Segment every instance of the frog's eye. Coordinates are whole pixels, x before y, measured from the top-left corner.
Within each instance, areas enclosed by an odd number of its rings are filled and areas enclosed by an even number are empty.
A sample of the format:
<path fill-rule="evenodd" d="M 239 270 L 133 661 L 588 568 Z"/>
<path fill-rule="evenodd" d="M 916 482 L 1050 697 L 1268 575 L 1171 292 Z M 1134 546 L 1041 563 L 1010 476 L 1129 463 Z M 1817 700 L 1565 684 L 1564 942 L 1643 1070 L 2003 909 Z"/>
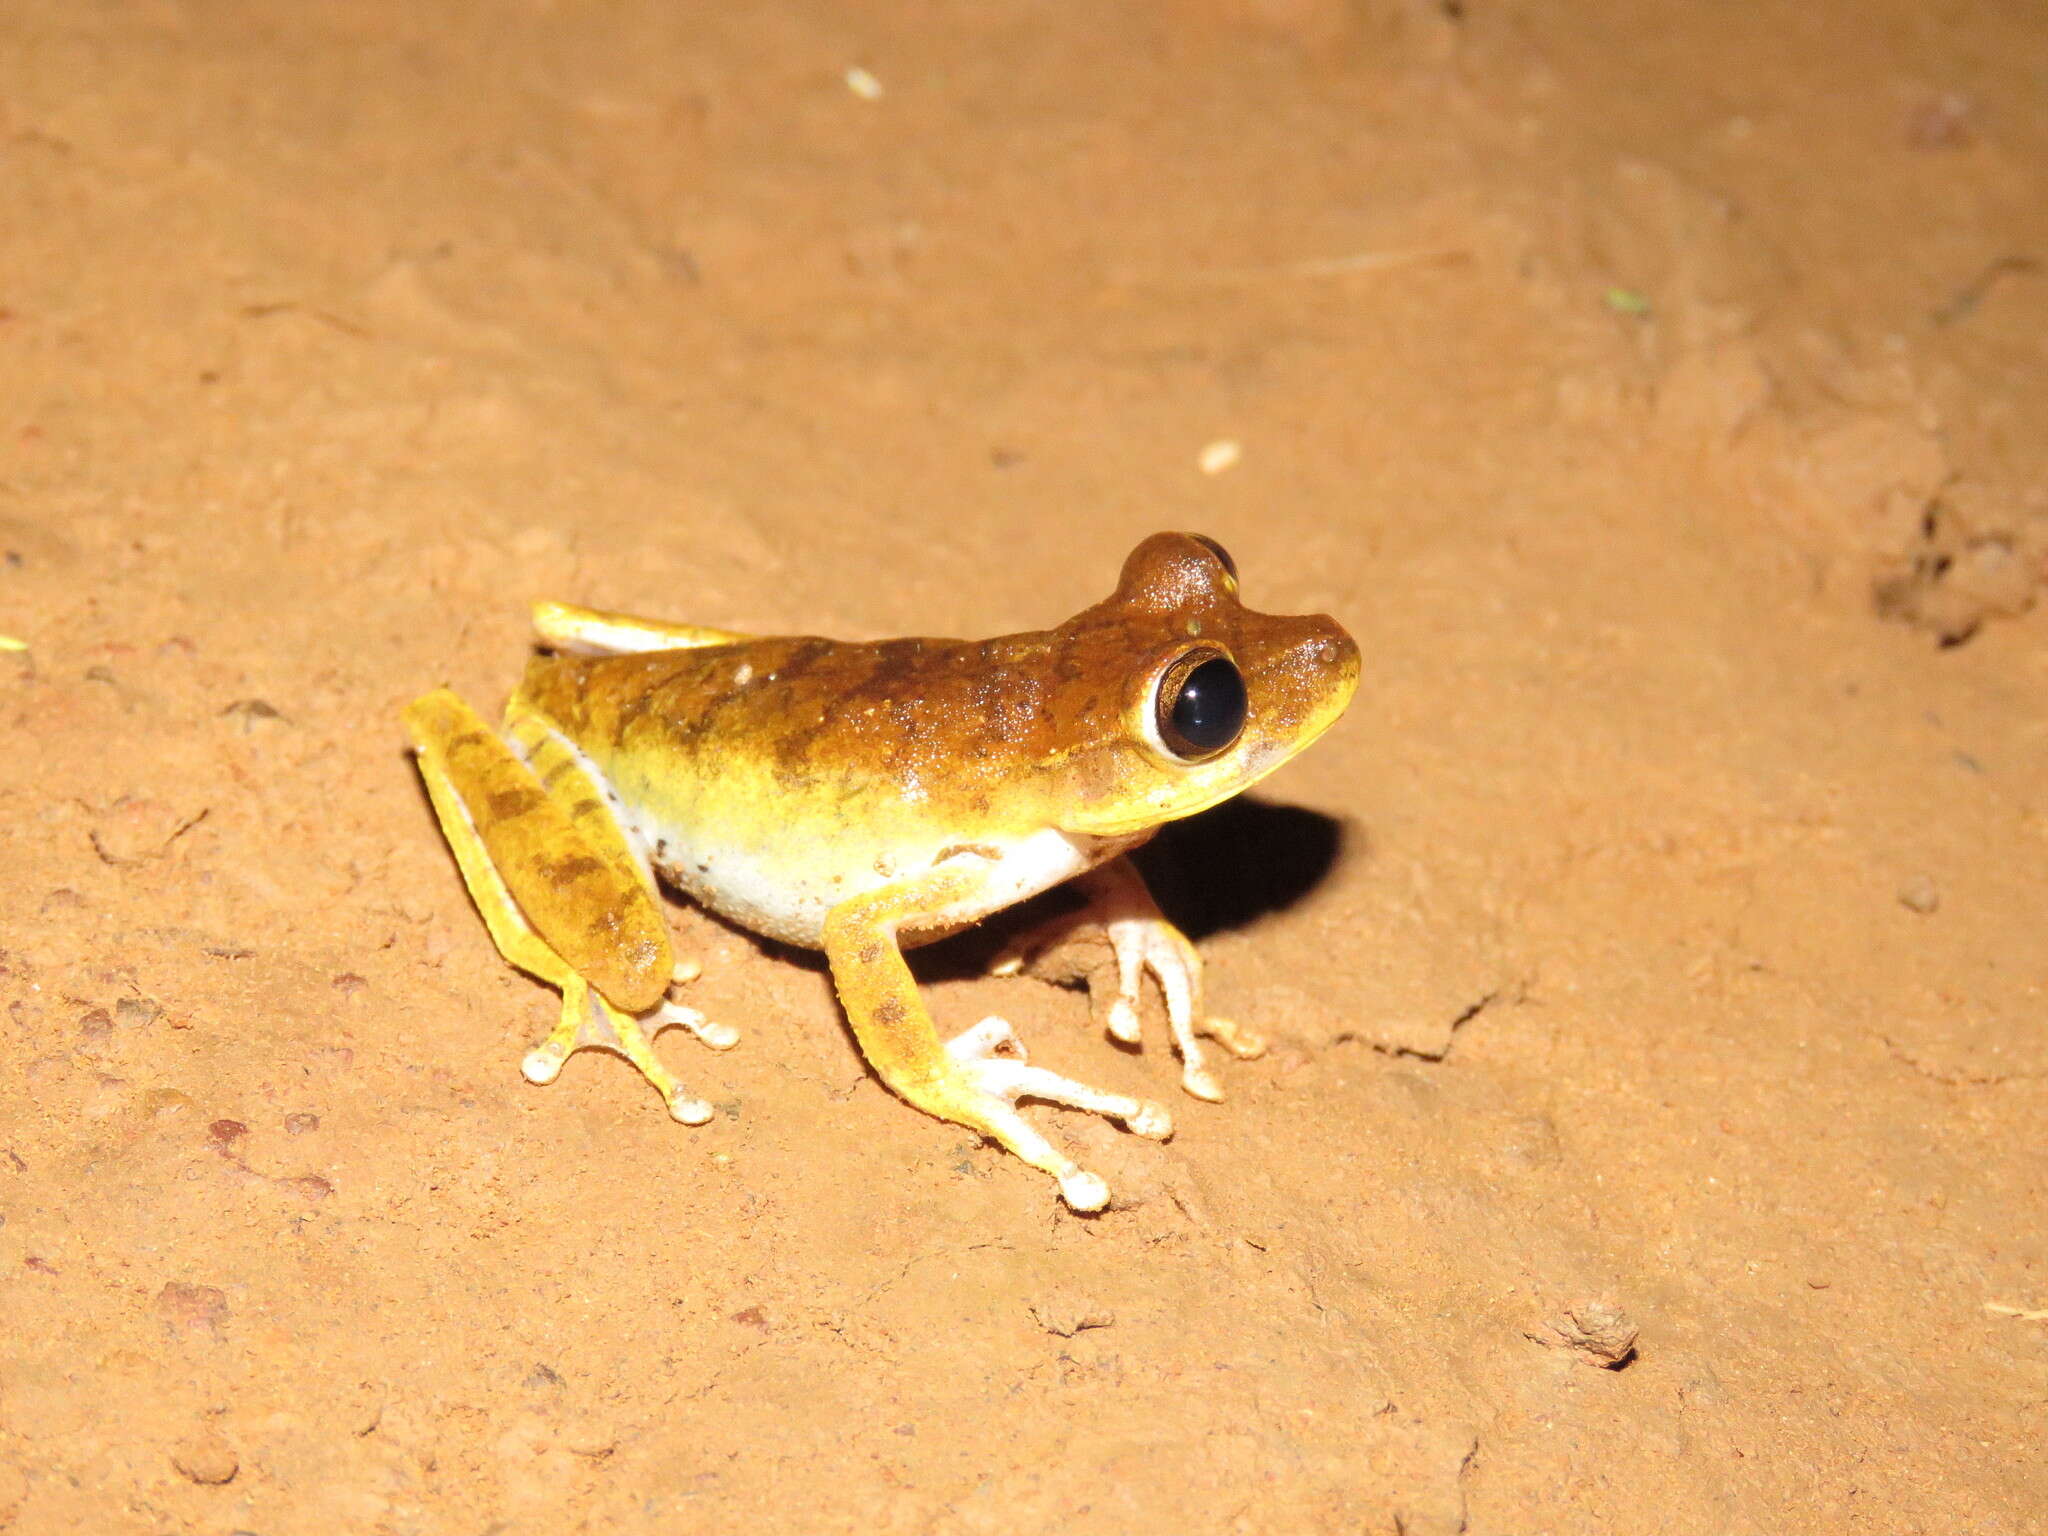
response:
<path fill-rule="evenodd" d="M 1174 759 L 1191 763 L 1212 757 L 1229 748 L 1239 737 L 1246 721 L 1248 701 L 1243 677 L 1232 659 L 1212 647 L 1196 647 L 1181 655 L 1163 671 L 1153 701 L 1152 720 L 1159 745 Z"/>
<path fill-rule="evenodd" d="M 1238 577 L 1238 572 L 1234 561 L 1227 549 L 1214 539 L 1202 534 L 1190 534 L 1189 537 L 1209 550 L 1222 566 L 1234 583 Z"/>

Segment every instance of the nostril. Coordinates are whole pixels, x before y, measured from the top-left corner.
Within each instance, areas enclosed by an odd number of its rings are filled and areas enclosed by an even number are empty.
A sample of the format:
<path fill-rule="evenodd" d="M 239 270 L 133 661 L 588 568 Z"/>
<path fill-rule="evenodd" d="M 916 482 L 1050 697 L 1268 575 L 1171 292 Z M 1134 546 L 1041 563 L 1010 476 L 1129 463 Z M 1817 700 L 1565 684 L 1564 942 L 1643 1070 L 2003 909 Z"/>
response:
<path fill-rule="evenodd" d="M 1340 667 L 1347 664 L 1355 657 L 1356 648 L 1346 635 L 1339 632 L 1311 636 L 1304 639 L 1296 649 L 1296 654 L 1309 664 L 1324 669 Z"/>

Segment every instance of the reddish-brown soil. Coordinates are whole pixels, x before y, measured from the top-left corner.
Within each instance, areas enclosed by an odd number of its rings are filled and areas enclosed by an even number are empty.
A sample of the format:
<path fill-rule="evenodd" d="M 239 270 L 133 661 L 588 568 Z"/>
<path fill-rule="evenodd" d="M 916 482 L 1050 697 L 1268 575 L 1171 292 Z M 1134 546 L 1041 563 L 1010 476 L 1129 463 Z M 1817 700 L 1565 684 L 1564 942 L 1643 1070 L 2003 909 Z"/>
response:
<path fill-rule="evenodd" d="M 2031 606 L 2048 537 L 2048 22 L 2038 5 L 1314 0 L 733 6 L 15 1 L 0 25 L 0 635 L 0 892 L 0 1524 L 24 1533 L 961 1532 L 2002 1533 L 2048 1526 L 2048 618 Z M 1157 527 L 1199 528 L 1233 549 L 1256 607 L 1338 614 L 1367 658 L 1350 717 L 1251 800 L 1160 839 L 1161 892 L 1202 937 L 1216 1002 L 1277 1040 L 1161 1147 L 1053 1109 L 1034 1111 L 1119 1190 L 1103 1217 L 1066 1214 L 1041 1175 L 894 1100 L 863 1071 L 818 964 L 675 909 L 702 1005 L 745 1034 L 724 1056 L 670 1034 L 662 1049 L 722 1113 L 685 1129 L 622 1063 L 584 1055 L 545 1090 L 516 1070 L 556 1003 L 491 950 L 403 753 L 398 709 L 443 682 L 488 707 L 518 676 L 530 602 L 551 596 L 755 632 L 986 634 L 1051 623 L 1105 593 L 1127 548 Z M 1132 1092 L 1170 1093 L 1172 1059 L 1103 1042 L 1075 992 L 977 975 L 972 939 L 919 961 L 942 1027 L 1004 1012 L 1045 1062 Z"/>

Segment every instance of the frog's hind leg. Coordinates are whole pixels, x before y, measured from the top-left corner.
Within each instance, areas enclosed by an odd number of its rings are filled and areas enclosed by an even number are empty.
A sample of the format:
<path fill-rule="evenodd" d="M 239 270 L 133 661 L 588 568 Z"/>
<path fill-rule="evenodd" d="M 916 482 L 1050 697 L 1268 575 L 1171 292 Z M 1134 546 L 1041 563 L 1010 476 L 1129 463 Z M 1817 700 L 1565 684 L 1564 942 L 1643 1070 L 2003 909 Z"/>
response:
<path fill-rule="evenodd" d="M 691 1126 L 708 1122 L 714 1112 L 707 1102 L 691 1096 L 659 1060 L 652 1048 L 652 1039 L 671 1024 L 681 1025 L 709 1045 L 722 1049 L 736 1042 L 737 1035 L 727 1027 L 712 1024 L 698 1011 L 669 1001 L 638 1017 L 621 1012 L 567 968 L 560 982 L 564 1007 L 557 1027 L 521 1060 L 522 1075 L 530 1082 L 542 1085 L 555 1081 L 569 1056 L 582 1049 L 602 1049 L 624 1057 L 661 1093 L 672 1117 Z"/>
<path fill-rule="evenodd" d="M 745 634 L 671 622 L 547 601 L 535 605 L 531 618 L 538 639 L 550 649 L 571 654 L 597 656 L 696 648 L 737 643 L 754 637 Z"/>
<path fill-rule="evenodd" d="M 596 793 L 585 779 L 581 795 L 562 795 L 563 774 L 551 788 L 454 693 L 441 689 L 414 702 L 404 716 L 430 798 L 468 889 L 498 949 L 509 962 L 562 991 L 563 1007 L 559 1025 L 522 1063 L 523 1074 L 538 1084 L 554 1080 L 569 1055 L 582 1048 L 606 1049 L 625 1057 L 657 1088 L 675 1119 L 694 1124 L 710 1118 L 710 1107 L 687 1093 L 654 1054 L 650 1042 L 662 1029 L 678 1023 L 717 1049 L 731 1045 L 736 1034 L 665 998 L 669 984 L 695 974 L 694 967 L 675 965 L 660 911 L 614 825 L 608 841 L 584 805 Z"/>

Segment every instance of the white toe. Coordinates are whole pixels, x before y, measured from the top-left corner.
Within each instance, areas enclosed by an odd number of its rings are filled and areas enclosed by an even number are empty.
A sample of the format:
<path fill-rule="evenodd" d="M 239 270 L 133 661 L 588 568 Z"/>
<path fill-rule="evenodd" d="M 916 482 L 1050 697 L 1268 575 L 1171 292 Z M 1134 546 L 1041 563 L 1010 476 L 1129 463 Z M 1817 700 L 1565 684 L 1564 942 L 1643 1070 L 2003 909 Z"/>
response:
<path fill-rule="evenodd" d="M 1110 1198 L 1108 1187 L 1100 1177 L 1083 1170 L 1077 1170 L 1060 1178 L 1060 1186 L 1063 1199 L 1070 1208 L 1080 1212 L 1099 1212 L 1107 1206 Z"/>
<path fill-rule="evenodd" d="M 669 1111 L 674 1119 L 688 1125 L 700 1125 L 710 1121 L 714 1112 L 709 1103 L 686 1096 L 680 1089 L 669 1102 Z"/>
<path fill-rule="evenodd" d="M 1106 1022 L 1107 1031 L 1120 1042 L 1135 1045 L 1141 1041 L 1141 1022 L 1139 1013 L 1133 1001 L 1127 997 L 1119 997 L 1111 1004 Z"/>
<path fill-rule="evenodd" d="M 1125 1126 L 1133 1133 L 1152 1140 L 1165 1140 L 1171 1137 L 1174 1129 L 1170 1114 L 1163 1106 L 1147 1101 L 1137 1101 L 1136 1111 L 1124 1117 Z"/>
<path fill-rule="evenodd" d="M 708 1047 L 719 1050 L 729 1049 L 738 1043 L 740 1036 L 735 1027 L 711 1021 L 700 1011 L 677 1003 L 669 1002 L 660 1005 L 651 1013 L 642 1017 L 646 1033 L 651 1036 L 672 1025 L 682 1027 Z"/>

